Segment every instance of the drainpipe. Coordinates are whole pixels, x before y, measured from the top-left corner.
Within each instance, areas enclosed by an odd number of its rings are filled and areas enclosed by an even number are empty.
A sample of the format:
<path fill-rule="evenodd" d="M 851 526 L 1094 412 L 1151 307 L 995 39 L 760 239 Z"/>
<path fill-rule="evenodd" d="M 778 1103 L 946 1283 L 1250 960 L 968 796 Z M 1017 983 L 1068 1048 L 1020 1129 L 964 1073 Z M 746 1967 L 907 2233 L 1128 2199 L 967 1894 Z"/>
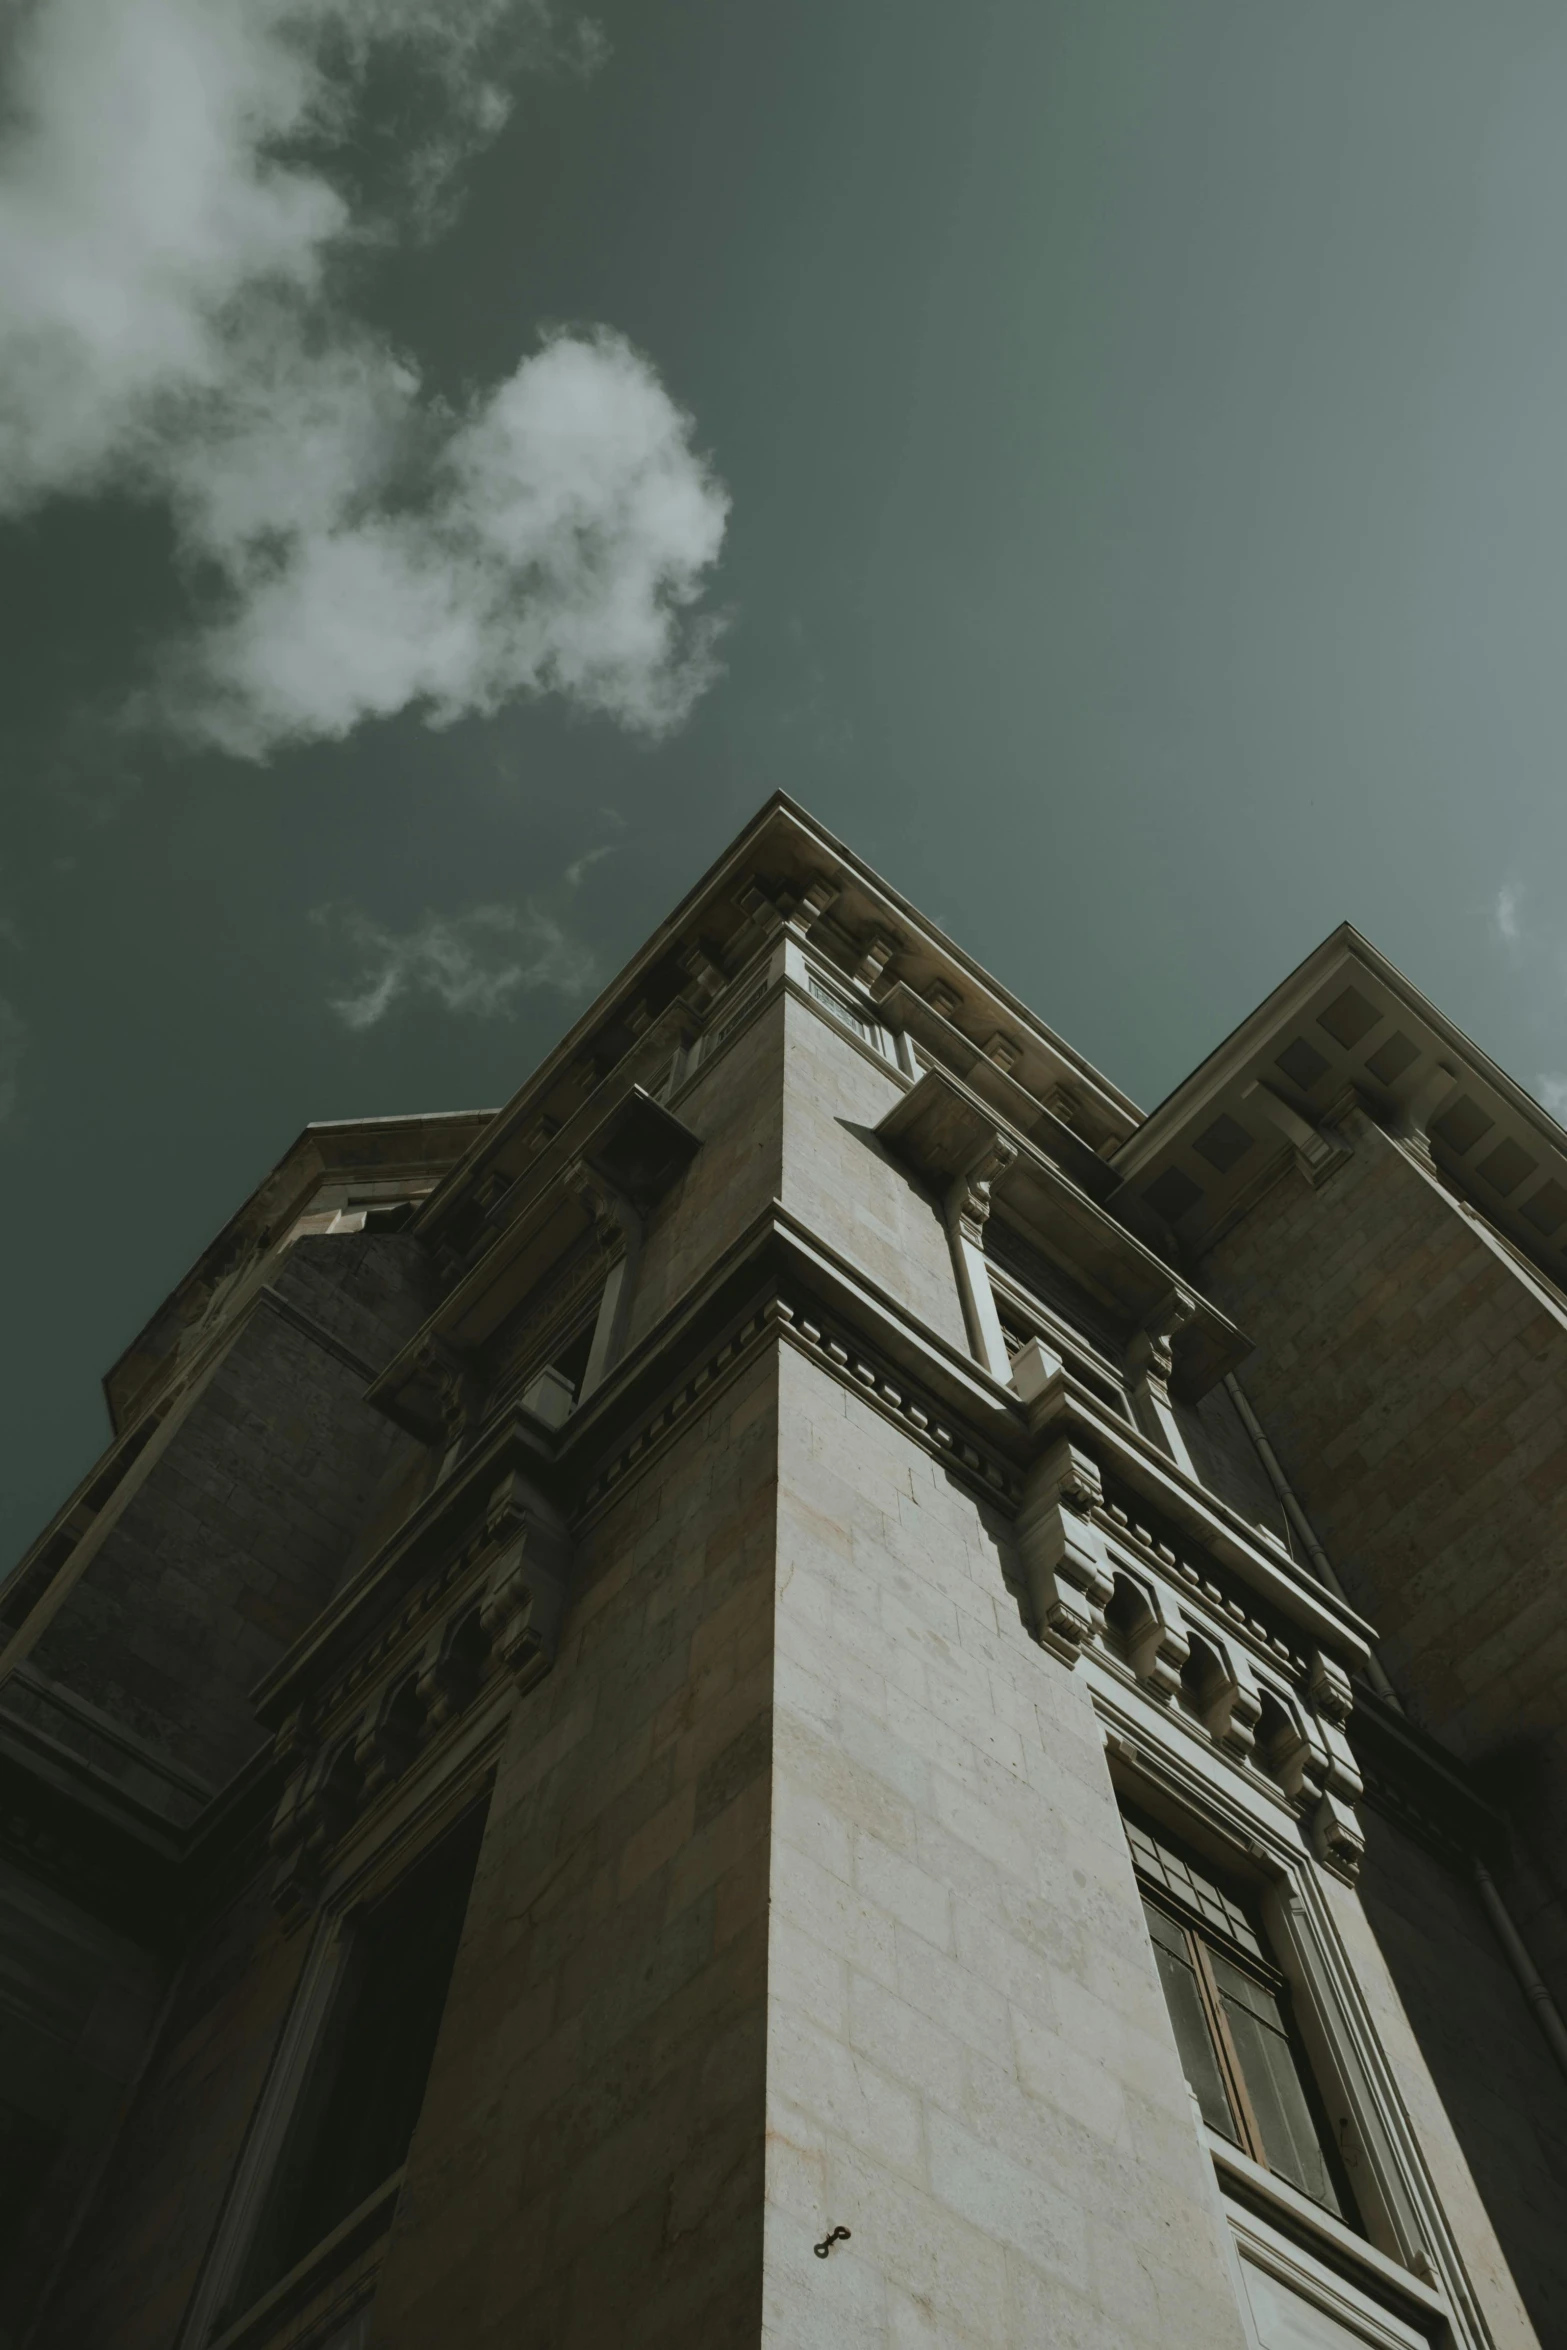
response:
<path fill-rule="evenodd" d="M 1559 2065 L 1567 2074 L 1567 2029 L 1551 1995 L 1522 1940 L 1486 1866 L 1476 1858 L 1472 1869 L 1480 1898 L 1522 1990 Z"/>
<path fill-rule="evenodd" d="M 1351 1603 L 1291 1486 L 1263 1429 L 1233 1373 L 1224 1374 L 1224 1384 L 1292 1526 L 1302 1542 L 1317 1578 L 1346 1605 Z M 1374 1652 L 1368 1655 L 1365 1674 L 1377 1696 L 1402 1714 L 1403 1707 Z"/>
<path fill-rule="evenodd" d="M 1545 2038 L 1563 2072 L 1567 2075 L 1567 2027 L 1547 1985 L 1540 1975 L 1486 1866 L 1477 1858 L 1471 1864 L 1477 1891 L 1497 1938 Z M 1330 1591 L 1348 1604 L 1347 1597 L 1255 1414 L 1233 1373 L 1226 1373 L 1224 1383 L 1292 1525 L 1300 1537 L 1318 1577 Z M 1374 1653 L 1367 1658 L 1367 1679 L 1379 1697 L 1403 1714 L 1404 1709 Z"/>

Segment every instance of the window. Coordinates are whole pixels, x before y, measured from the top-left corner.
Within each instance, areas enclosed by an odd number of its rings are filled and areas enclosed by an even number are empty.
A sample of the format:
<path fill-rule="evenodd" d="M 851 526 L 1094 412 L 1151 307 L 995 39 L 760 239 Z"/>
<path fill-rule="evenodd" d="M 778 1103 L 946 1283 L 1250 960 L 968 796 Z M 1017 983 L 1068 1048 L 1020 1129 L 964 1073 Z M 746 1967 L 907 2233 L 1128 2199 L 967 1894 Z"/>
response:
<path fill-rule="evenodd" d="M 401 2168 L 419 2115 L 468 1903 L 486 1812 L 481 1803 L 414 1865 L 398 1886 L 350 1927 L 346 1960 L 328 2018 L 271 2178 L 236 2288 L 218 2322 L 219 2330 L 264 2294 Z"/>
<path fill-rule="evenodd" d="M 823 983 L 814 972 L 808 972 L 808 986 L 811 996 L 829 1009 L 843 1022 L 869 1042 L 871 1035 L 870 1024 L 853 1005 L 835 990 Z"/>
<path fill-rule="evenodd" d="M 1130 1818 L 1125 1824 L 1158 1969 L 1186 2077 L 1208 2126 L 1325 2209 L 1354 2223 L 1352 2204 L 1290 2017 L 1287 1988 L 1247 1904 L 1222 1888 L 1210 1874 Z"/>

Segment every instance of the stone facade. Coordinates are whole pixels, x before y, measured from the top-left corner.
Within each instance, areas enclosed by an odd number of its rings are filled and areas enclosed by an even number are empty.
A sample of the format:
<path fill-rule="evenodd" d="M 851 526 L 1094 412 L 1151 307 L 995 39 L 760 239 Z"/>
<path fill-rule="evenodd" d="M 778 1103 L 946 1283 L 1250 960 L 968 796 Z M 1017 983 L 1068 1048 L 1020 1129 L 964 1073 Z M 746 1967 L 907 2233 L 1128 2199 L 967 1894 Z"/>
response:
<path fill-rule="evenodd" d="M 1559 1661 L 1567 1614 L 1553 1570 L 1564 1308 L 1545 1225 L 1567 1141 L 1351 934 L 1340 934 L 1150 1120 L 805 815 L 773 801 L 505 1109 L 489 1115 L 309 1129 L 109 1376 L 112 1447 L 0 1590 L 0 2341 L 11 2350 L 500 2350 L 752 2350 L 1282 2350 L 1566 2344 Z"/>

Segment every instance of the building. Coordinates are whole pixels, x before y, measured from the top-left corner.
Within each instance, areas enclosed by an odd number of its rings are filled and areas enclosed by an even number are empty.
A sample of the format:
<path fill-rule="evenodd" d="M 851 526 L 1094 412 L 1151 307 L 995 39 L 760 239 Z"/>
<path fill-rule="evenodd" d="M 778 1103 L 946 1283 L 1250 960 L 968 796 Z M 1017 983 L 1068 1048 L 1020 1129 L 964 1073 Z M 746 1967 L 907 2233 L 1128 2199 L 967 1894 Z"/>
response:
<path fill-rule="evenodd" d="M 1352 931 L 1339 931 L 1149 1117 L 818 826 L 773 800 L 503 1111 L 309 1128 L 108 1375 L 111 1446 L 0 1590 L 0 2118 L 5 2342 L 15 2350 L 674 2350 L 1414 2350 L 1567 2345 L 1563 1675 L 1567 1659 L 1567 1135 Z"/>

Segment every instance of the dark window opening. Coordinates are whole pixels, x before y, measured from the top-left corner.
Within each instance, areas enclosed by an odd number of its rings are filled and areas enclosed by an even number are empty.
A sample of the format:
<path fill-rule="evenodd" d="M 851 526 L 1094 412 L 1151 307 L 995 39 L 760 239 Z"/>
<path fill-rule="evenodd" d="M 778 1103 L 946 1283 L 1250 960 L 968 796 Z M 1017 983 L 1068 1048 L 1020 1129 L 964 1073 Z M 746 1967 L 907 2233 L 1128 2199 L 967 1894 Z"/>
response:
<path fill-rule="evenodd" d="M 1125 1661 L 1129 1660 L 1136 1637 L 1150 1614 L 1148 1604 L 1129 1577 L 1116 1573 L 1113 1594 L 1105 1609 L 1108 1640 L 1113 1653 Z"/>
<path fill-rule="evenodd" d="M 483 1830 L 485 1807 L 481 1803 L 417 1863 L 397 1888 L 353 1925 L 345 1973 L 275 2170 L 238 2287 L 219 2321 L 219 2329 L 266 2292 L 397 2171 L 406 2158 L 421 2107 L 465 1917 Z"/>
<path fill-rule="evenodd" d="M 587 1320 L 562 1349 L 553 1358 L 549 1367 L 569 1385 L 574 1398 L 580 1396 L 583 1379 L 586 1373 L 597 1322 L 596 1314 Z"/>
<path fill-rule="evenodd" d="M 1242 1898 L 1224 1888 L 1207 1868 L 1130 1818 L 1125 1824 L 1160 1978 L 1186 2078 L 1207 2125 L 1332 2214 L 1359 2225 L 1333 2140 L 1289 2011 L 1287 1984 L 1268 1952 L 1262 1928 Z"/>
<path fill-rule="evenodd" d="M 1217 1655 L 1200 1637 L 1193 1636 L 1180 1672 L 1179 1703 L 1182 1709 L 1200 1721 L 1204 1719 L 1223 1685 L 1223 1673 Z"/>

